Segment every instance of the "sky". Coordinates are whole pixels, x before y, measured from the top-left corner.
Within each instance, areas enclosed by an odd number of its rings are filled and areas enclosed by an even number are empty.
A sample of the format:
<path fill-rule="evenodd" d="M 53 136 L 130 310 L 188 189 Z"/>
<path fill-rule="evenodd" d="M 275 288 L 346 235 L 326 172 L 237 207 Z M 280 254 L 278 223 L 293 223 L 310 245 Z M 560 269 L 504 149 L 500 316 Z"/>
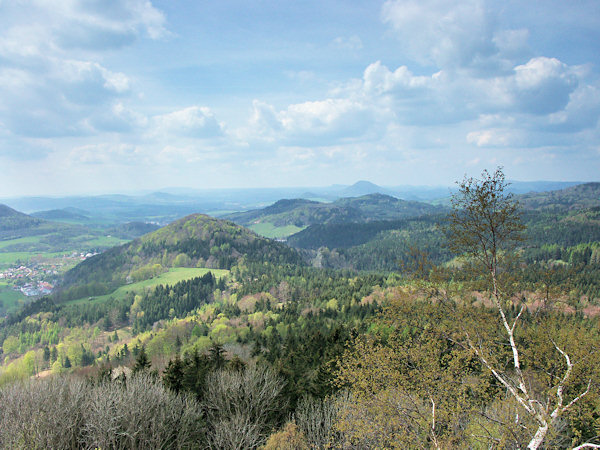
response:
<path fill-rule="evenodd" d="M 200 188 L 322 186 L 368 180 L 380 185 L 451 185 L 454 181 L 502 166 L 509 180 L 600 181 L 600 3 L 596 0 L 458 0 L 312 0 L 294 1 L 268 0 L 0 0 L 0 196 L 86 194 L 180 187 Z"/>

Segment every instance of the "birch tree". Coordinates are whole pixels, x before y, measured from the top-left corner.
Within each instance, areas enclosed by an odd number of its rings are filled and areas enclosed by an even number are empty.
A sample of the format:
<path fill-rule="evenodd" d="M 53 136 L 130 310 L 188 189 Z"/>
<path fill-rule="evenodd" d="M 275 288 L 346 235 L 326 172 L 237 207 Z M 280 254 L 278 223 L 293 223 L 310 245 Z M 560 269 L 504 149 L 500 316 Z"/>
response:
<path fill-rule="evenodd" d="M 553 388 L 551 396 L 543 400 L 537 399 L 523 372 L 521 357 L 515 336 L 521 318 L 527 306 L 522 304 L 515 315 L 508 314 L 511 299 L 509 283 L 504 283 L 510 271 L 505 269 L 522 237 L 523 225 L 520 220 L 517 202 L 507 190 L 508 184 L 500 167 L 492 174 L 484 170 L 480 179 L 466 177 L 459 185 L 459 192 L 452 197 L 452 211 L 445 231 L 450 247 L 455 253 L 466 256 L 480 270 L 475 273 L 486 282 L 492 304 L 497 311 L 499 321 L 512 356 L 511 371 L 504 370 L 489 351 L 489 347 L 478 334 L 463 325 L 462 329 L 466 344 L 476 355 L 484 366 L 507 391 L 512 398 L 533 420 L 537 427 L 528 444 L 528 449 L 536 449 L 542 446 L 547 435 L 559 424 L 561 417 L 590 391 L 590 383 L 579 393 L 567 395 L 566 390 L 573 373 L 574 363 L 568 353 L 552 340 L 557 356 L 564 360 L 566 368 Z"/>

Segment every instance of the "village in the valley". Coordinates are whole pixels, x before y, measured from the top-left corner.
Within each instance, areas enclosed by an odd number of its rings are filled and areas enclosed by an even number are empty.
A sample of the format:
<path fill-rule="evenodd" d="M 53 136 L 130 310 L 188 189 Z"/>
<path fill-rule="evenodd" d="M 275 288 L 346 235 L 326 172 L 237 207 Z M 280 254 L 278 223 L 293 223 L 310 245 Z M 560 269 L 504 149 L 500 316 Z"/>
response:
<path fill-rule="evenodd" d="M 24 295 L 28 297 L 33 297 L 47 295 L 51 293 L 54 288 L 55 282 L 58 275 L 79 262 L 97 254 L 96 252 L 73 252 L 73 253 L 51 258 L 39 258 L 30 260 L 4 270 L 0 271 L 0 280 L 12 285 L 14 290 L 20 291 Z"/>

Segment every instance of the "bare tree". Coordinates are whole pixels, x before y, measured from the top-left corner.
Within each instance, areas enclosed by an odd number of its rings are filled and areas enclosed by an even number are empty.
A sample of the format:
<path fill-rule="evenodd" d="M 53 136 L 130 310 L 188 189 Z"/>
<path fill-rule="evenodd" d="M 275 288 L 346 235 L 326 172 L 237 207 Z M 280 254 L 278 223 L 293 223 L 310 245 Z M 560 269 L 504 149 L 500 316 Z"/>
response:
<path fill-rule="evenodd" d="M 491 300 L 498 313 L 499 319 L 512 353 L 512 374 L 506 372 L 495 364 L 480 336 L 476 335 L 463 326 L 463 330 L 467 344 L 474 352 L 482 363 L 507 390 L 513 398 L 537 424 L 537 430 L 528 443 L 528 448 L 533 449 L 539 448 L 550 430 L 559 425 L 561 416 L 590 391 L 589 383 L 584 391 L 568 400 L 565 399 L 565 389 L 572 375 L 574 364 L 568 354 L 553 341 L 554 347 L 566 363 L 566 370 L 553 389 L 553 398 L 542 401 L 536 399 L 523 374 L 519 350 L 515 340 L 515 332 L 527 305 L 523 304 L 514 318 L 510 320 L 506 308 L 510 299 L 501 279 L 508 273 L 502 270 L 511 253 L 522 237 L 523 226 L 518 215 L 518 206 L 511 194 L 506 191 L 507 185 L 503 171 L 499 168 L 493 174 L 483 171 L 481 179 L 465 178 L 459 185 L 459 191 L 452 199 L 453 212 L 450 216 L 446 232 L 451 250 L 459 254 L 466 254 L 482 269 L 480 273 L 488 282 Z"/>
<path fill-rule="evenodd" d="M 90 392 L 85 411 L 86 418 L 83 432 L 82 447 L 92 449 L 96 448 L 117 449 L 121 448 L 144 449 L 173 449 L 196 448 L 203 439 L 203 425 L 200 407 L 194 399 L 176 394 L 164 388 L 160 380 L 148 374 L 139 374 L 128 379 L 126 383 L 114 382 L 104 383 L 94 387 Z"/>
<path fill-rule="evenodd" d="M 0 448 L 50 448 L 73 449 L 79 448 L 79 440 L 83 425 L 82 405 L 85 397 L 85 383 L 75 379 L 48 379 L 44 380 L 31 380 L 24 383 L 16 383 L 0 389 Z"/>
<path fill-rule="evenodd" d="M 252 365 L 241 372 L 235 371 L 220 370 L 209 375 L 206 383 L 208 387 L 204 400 L 210 432 L 209 441 L 212 448 L 228 449 L 249 448 L 257 448 L 266 438 L 273 420 L 282 409 L 281 392 L 284 386 L 284 382 L 269 369 Z"/>
<path fill-rule="evenodd" d="M 311 448 L 325 448 L 334 438 L 334 425 L 337 419 L 339 410 L 344 401 L 348 401 L 348 393 L 344 392 L 337 397 L 330 397 L 323 399 L 304 397 L 299 403 L 294 415 L 294 421 L 299 428 L 304 434 Z"/>

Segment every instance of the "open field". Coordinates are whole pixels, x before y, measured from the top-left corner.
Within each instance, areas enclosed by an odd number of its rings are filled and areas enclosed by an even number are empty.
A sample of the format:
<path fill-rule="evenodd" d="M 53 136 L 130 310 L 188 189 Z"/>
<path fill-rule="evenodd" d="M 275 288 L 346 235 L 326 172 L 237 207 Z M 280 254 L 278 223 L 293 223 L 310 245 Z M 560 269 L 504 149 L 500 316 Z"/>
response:
<path fill-rule="evenodd" d="M 265 223 L 251 224 L 248 228 L 260 235 L 273 239 L 277 238 L 281 238 L 289 236 L 303 230 L 306 227 L 298 227 L 293 225 L 289 225 L 280 227 L 274 226 L 272 223 L 266 222 Z"/>
<path fill-rule="evenodd" d="M 0 251 L 4 248 L 14 245 L 19 244 L 30 244 L 39 243 L 41 236 L 30 236 L 26 237 L 15 239 L 4 240 L 0 241 Z"/>
<path fill-rule="evenodd" d="M 26 301 L 26 297 L 19 291 L 15 291 L 11 286 L 4 282 L 0 282 L 0 317 L 15 310 L 20 306 Z"/>
<path fill-rule="evenodd" d="M 211 271 L 216 278 L 221 278 L 229 274 L 229 270 L 218 269 L 196 268 L 171 268 L 166 272 L 157 277 L 123 286 L 120 287 L 111 293 L 106 295 L 89 298 L 78 299 L 67 302 L 69 304 L 78 304 L 91 301 L 96 302 L 103 302 L 110 298 L 119 299 L 125 298 L 127 294 L 131 292 L 140 293 L 145 290 L 153 288 L 159 285 L 172 285 L 178 282 L 202 276 Z"/>
<path fill-rule="evenodd" d="M 33 261 L 38 262 L 71 255 L 72 251 L 54 252 L 38 252 L 32 251 L 30 252 L 0 252 L 0 268 L 7 266 L 13 266 L 19 262 L 28 263 Z"/>
<path fill-rule="evenodd" d="M 112 247 L 124 244 L 130 241 L 112 236 L 94 236 L 90 235 L 80 241 L 76 242 L 78 246 L 85 246 L 91 248 L 101 247 L 106 248 Z"/>

